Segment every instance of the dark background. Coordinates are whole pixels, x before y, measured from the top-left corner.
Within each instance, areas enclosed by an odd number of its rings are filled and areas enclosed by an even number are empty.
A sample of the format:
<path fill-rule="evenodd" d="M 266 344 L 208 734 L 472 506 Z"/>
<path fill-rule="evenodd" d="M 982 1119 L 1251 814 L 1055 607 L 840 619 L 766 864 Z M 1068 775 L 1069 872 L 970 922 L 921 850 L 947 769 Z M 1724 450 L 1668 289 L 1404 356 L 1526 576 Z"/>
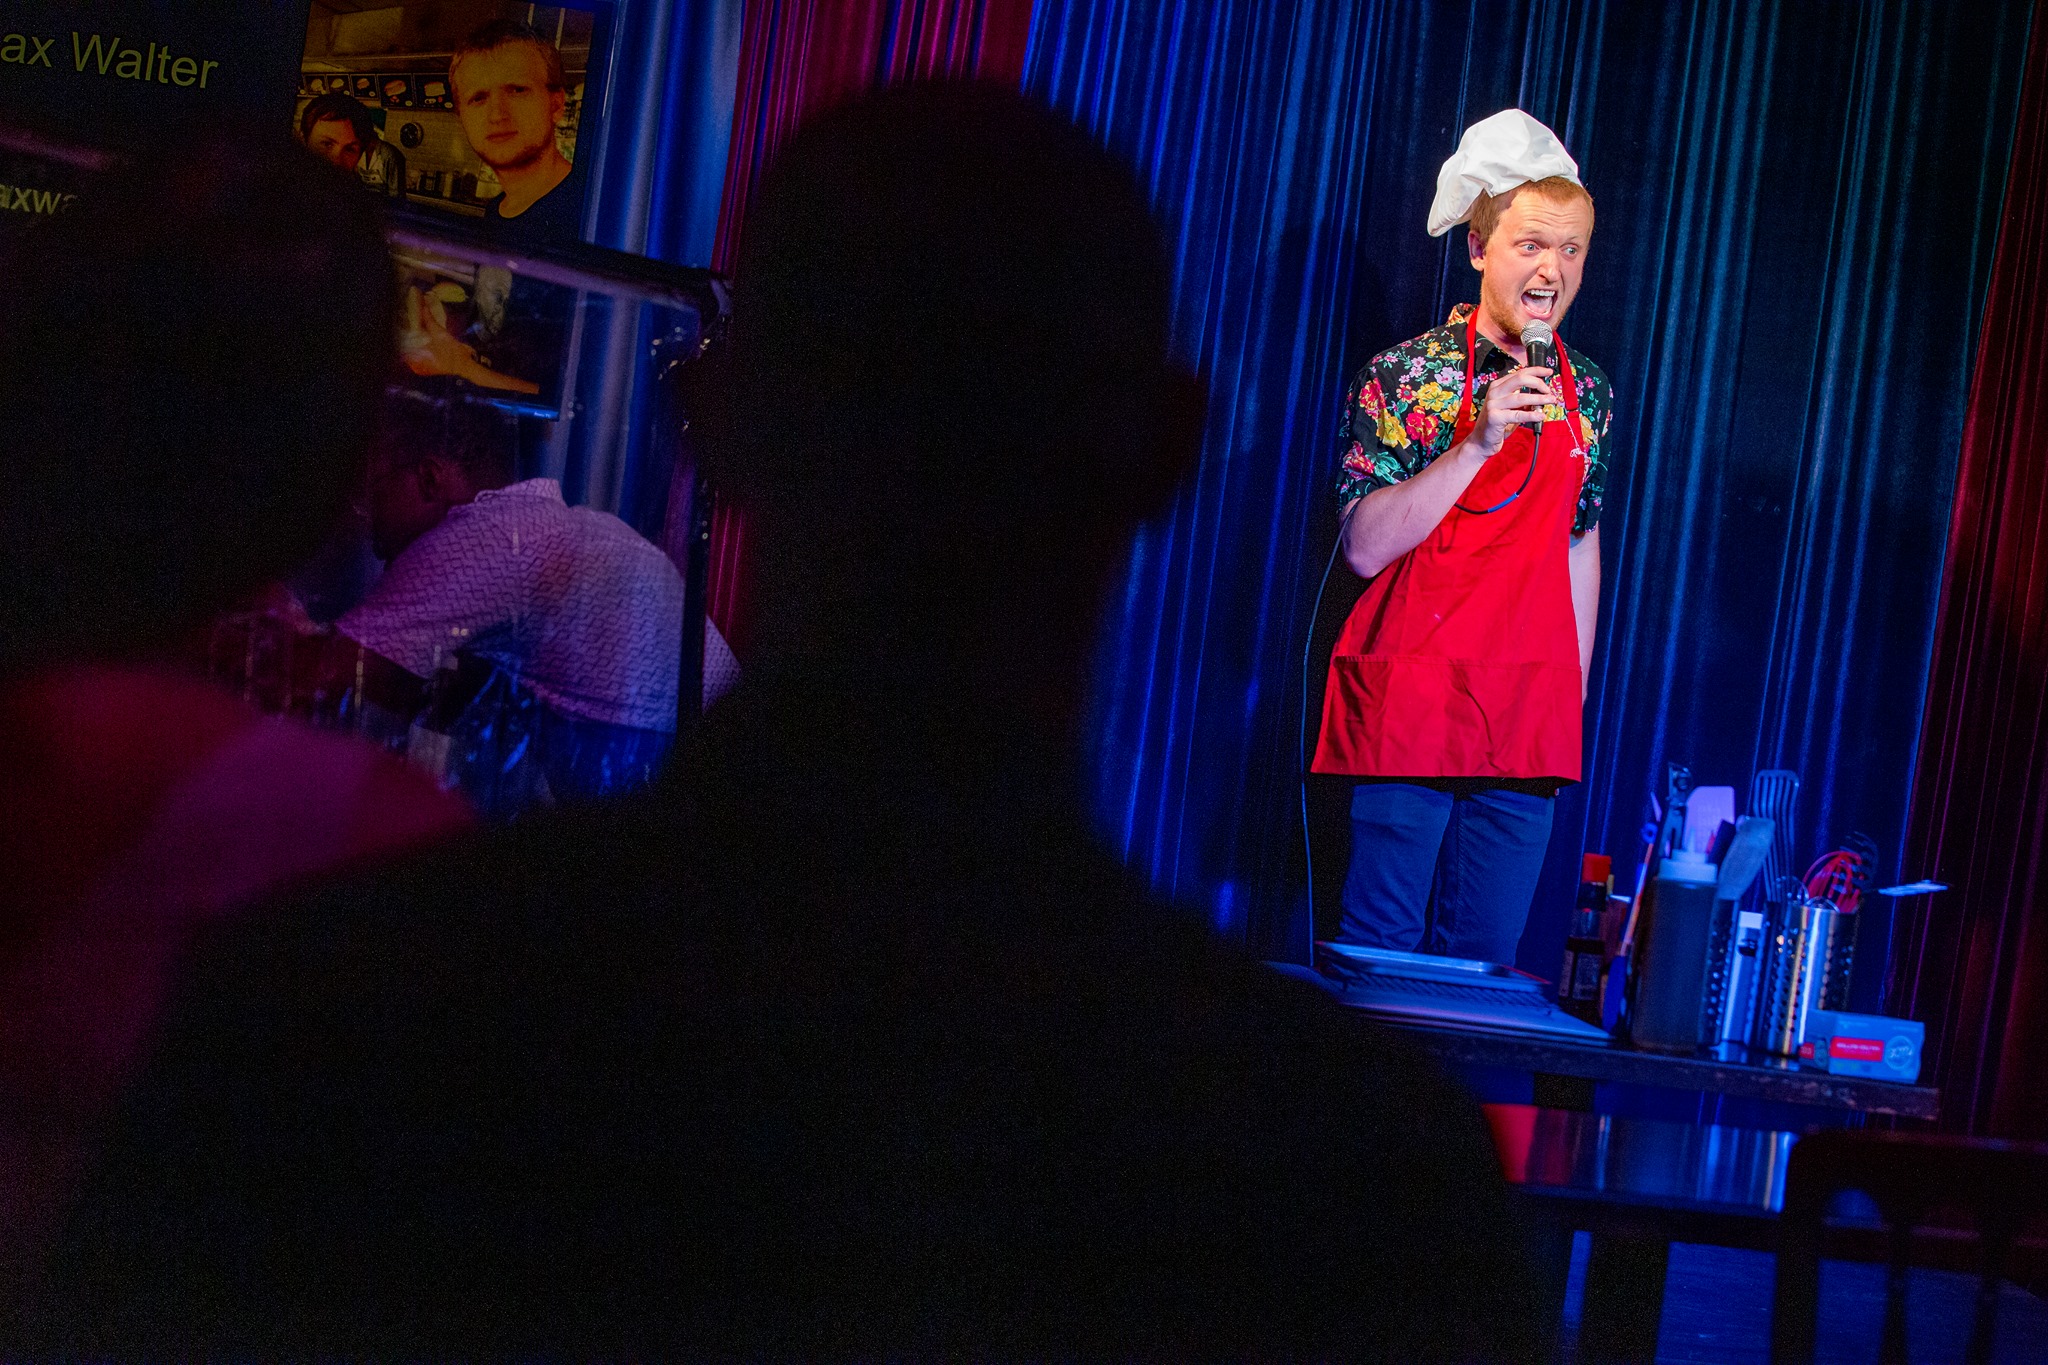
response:
<path fill-rule="evenodd" d="M 309 0 L 29 0 L 0 10 L 0 32 L 20 32 L 57 40 L 50 53 L 54 68 L 0 65 L 0 111 L 44 125 L 48 131 L 88 141 L 143 146 L 199 120 L 232 116 L 282 126 L 292 110 Z M 204 89 L 99 75 L 94 62 L 82 73 L 74 68 L 72 32 L 121 38 L 126 46 L 167 45 L 175 55 L 220 61 Z"/>
<path fill-rule="evenodd" d="M 0 64 L 0 120 L 51 139 L 97 150 L 145 154 L 192 130 L 223 120 L 255 127 L 282 127 L 291 114 L 309 0 L 32 0 L 0 7 L 0 34 L 19 33 L 52 40 L 48 65 Z M 99 74 L 97 61 L 77 70 L 72 33 L 139 47 L 146 58 L 153 42 L 179 56 L 219 61 L 203 88 L 124 78 Z M 68 194 L 90 193 L 90 168 L 0 145 L 0 184 L 48 189 Z M 0 242 L 49 216 L 16 211 L 0 203 Z"/>

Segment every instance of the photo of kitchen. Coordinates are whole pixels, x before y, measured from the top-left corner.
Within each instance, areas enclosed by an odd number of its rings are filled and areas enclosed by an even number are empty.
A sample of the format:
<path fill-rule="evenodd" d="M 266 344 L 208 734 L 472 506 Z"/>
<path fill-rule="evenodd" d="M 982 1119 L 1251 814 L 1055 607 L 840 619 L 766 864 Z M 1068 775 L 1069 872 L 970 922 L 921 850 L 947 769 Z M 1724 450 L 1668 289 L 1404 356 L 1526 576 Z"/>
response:
<path fill-rule="evenodd" d="M 489 222 L 528 239 L 579 239 L 588 179 L 577 156 L 592 72 L 599 71 L 612 17 L 608 6 L 519 4 L 496 0 L 385 4 L 372 0 L 316 0 L 310 5 L 293 127 L 302 142 L 325 159 L 357 173 L 369 188 L 392 199 Z"/>
<path fill-rule="evenodd" d="M 394 250 L 400 305 L 396 340 L 398 357 L 392 381 L 401 387 L 428 393 L 460 393 L 475 401 L 510 411 L 550 419 L 561 415 L 561 384 L 577 291 L 525 277 L 503 267 L 473 264 L 420 251 Z"/>

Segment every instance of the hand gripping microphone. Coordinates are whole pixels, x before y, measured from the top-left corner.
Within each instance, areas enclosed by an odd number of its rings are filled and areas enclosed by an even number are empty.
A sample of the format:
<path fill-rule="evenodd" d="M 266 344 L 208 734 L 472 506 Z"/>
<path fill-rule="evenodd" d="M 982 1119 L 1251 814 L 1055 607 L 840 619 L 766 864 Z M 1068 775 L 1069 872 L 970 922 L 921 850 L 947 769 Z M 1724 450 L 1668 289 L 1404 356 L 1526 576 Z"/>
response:
<path fill-rule="evenodd" d="M 1534 320 L 1522 328 L 1521 339 L 1526 350 L 1528 367 L 1555 368 L 1554 329 L 1546 322 Z M 1469 515 L 1487 515 L 1501 511 L 1520 497 L 1527 487 L 1534 471 L 1544 423 L 1540 420 L 1534 424 L 1534 437 L 1529 464 L 1521 484 L 1513 494 L 1494 506 L 1483 509 L 1468 508 L 1461 502 L 1454 504 L 1458 510 Z"/>

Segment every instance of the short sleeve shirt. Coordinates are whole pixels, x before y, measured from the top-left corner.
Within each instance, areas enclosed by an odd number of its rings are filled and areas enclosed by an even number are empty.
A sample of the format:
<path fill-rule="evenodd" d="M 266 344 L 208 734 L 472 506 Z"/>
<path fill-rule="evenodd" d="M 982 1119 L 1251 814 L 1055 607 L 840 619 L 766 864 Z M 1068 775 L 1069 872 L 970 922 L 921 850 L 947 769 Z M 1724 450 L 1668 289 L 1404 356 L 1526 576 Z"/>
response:
<path fill-rule="evenodd" d="M 363 602 L 336 622 L 339 631 L 418 676 L 431 676 L 444 653 L 461 650 L 511 666 L 550 706 L 572 717 L 643 729 L 674 729 L 684 600 L 682 579 L 665 554 L 616 517 L 588 508 L 567 506 L 554 480 L 534 479 L 477 495 L 397 555 Z M 722 671 L 726 656 L 722 640 L 706 635 L 707 675 Z"/>
<path fill-rule="evenodd" d="M 1473 305 L 1461 303 L 1442 326 L 1377 355 L 1355 379 L 1344 403 L 1341 464 L 1336 489 L 1340 508 L 1375 489 L 1402 482 L 1428 466 L 1452 446 L 1465 380 L 1465 333 Z M 1613 408 L 1613 389 L 1606 373 L 1577 350 L 1566 347 L 1578 394 L 1580 434 L 1587 450 L 1586 470 L 1573 522 L 1573 535 L 1581 535 L 1598 524 L 1603 506 Z M 1514 359 L 1481 335 L 1475 340 L 1472 404 L 1482 405 L 1492 380 L 1517 368 Z M 1546 420 L 1564 420 L 1564 410 L 1554 406 L 1547 410 Z"/>
<path fill-rule="evenodd" d="M 500 235 L 528 242 L 575 242 L 581 240 L 586 194 L 589 178 L 584 169 L 584 157 L 574 160 L 570 174 L 552 190 L 516 217 L 502 216 L 503 193 L 484 201 L 484 215 L 489 229 Z"/>

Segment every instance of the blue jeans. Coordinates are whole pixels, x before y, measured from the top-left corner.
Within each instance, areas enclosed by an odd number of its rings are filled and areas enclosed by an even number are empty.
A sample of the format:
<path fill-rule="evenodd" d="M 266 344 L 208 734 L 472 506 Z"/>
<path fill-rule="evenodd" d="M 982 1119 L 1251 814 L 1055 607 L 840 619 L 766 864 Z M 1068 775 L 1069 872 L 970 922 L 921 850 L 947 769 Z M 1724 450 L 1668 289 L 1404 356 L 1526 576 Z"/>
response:
<path fill-rule="evenodd" d="M 1395 782 L 1358 784 L 1352 802 L 1353 847 L 1342 894 L 1343 919 L 1338 941 L 1373 947 L 1512 964 L 1542 866 L 1552 824 L 1555 799 L 1515 790 L 1459 785 L 1455 791 Z"/>

